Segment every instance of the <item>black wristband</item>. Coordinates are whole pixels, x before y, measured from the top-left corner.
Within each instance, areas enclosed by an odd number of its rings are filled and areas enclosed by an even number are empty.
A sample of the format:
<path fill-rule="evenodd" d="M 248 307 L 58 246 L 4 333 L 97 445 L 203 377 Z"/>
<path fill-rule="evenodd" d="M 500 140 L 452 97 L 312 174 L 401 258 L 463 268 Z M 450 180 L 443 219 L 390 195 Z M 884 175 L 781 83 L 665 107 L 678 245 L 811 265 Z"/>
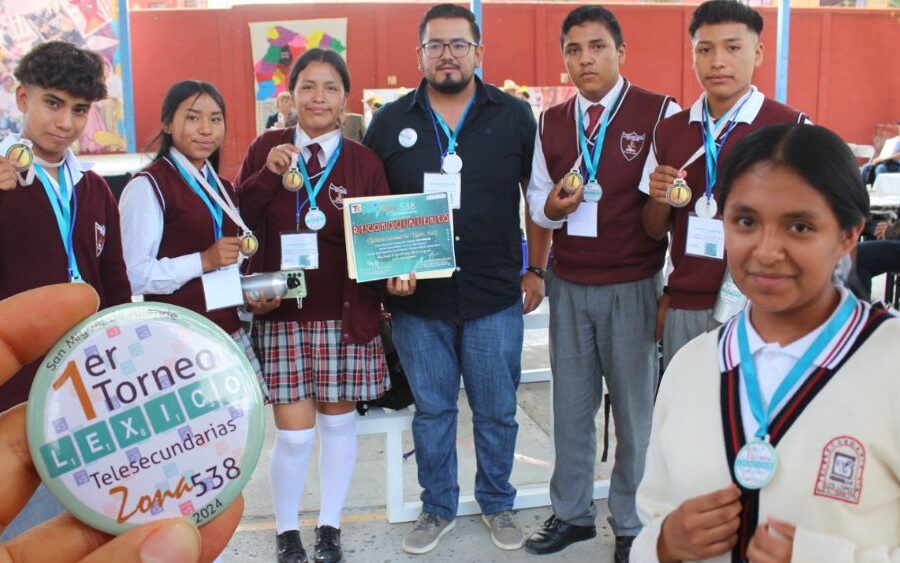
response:
<path fill-rule="evenodd" d="M 534 274 L 540 278 L 543 279 L 545 278 L 545 273 L 546 273 L 544 269 L 534 266 L 528 266 L 526 269 L 527 272 L 530 272 Z"/>

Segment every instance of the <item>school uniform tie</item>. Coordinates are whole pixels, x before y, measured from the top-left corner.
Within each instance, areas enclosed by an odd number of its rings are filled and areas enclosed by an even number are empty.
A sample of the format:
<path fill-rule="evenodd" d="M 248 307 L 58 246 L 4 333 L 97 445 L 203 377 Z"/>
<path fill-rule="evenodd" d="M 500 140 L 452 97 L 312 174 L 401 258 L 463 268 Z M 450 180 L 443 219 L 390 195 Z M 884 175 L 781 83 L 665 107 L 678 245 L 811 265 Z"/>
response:
<path fill-rule="evenodd" d="M 588 141 L 592 146 L 596 138 L 595 135 L 595 129 L 600 120 L 604 107 L 599 103 L 588 107 L 587 112 L 589 122 L 585 131 L 588 136 Z"/>
<path fill-rule="evenodd" d="M 315 182 L 314 178 L 323 170 L 318 155 L 321 149 L 320 145 L 317 143 L 312 143 L 306 147 L 310 152 L 310 156 L 306 163 L 307 172 L 309 177 Z"/>

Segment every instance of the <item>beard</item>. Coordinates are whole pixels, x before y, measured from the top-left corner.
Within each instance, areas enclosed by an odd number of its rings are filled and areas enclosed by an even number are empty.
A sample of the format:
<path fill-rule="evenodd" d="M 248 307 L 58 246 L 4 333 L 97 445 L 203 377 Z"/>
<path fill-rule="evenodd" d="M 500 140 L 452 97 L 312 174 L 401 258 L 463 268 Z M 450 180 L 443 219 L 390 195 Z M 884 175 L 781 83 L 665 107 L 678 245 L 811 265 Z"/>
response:
<path fill-rule="evenodd" d="M 426 80 L 431 87 L 435 90 L 443 94 L 457 94 L 463 91 L 473 79 L 474 73 L 468 76 L 463 75 L 463 77 L 459 80 L 455 80 L 451 75 L 447 75 L 441 80 L 437 80 L 429 76 L 426 76 Z"/>

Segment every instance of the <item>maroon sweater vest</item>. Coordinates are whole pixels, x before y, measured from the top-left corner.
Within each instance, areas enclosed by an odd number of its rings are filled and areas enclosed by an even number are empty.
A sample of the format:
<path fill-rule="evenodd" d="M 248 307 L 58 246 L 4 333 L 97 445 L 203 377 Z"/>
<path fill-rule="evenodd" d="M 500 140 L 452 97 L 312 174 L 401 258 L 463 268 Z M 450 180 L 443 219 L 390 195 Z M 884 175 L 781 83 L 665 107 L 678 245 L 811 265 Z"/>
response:
<path fill-rule="evenodd" d="M 569 236 L 566 226 L 553 232 L 553 252 L 552 271 L 561 278 L 574 283 L 597 285 L 635 281 L 654 275 L 662 268 L 666 247 L 666 241 L 655 241 L 646 235 L 641 224 L 641 211 L 646 197 L 638 189 L 644 164 L 650 150 L 652 132 L 662 117 L 671 98 L 644 90 L 626 82 L 624 96 L 608 124 L 599 167 L 598 180 L 603 189 L 603 196 L 598 205 L 597 222 L 597 238 Z M 575 120 L 577 96 L 549 109 L 542 114 L 540 126 L 541 143 L 550 176 L 556 184 L 570 170 L 578 155 Z"/>
<path fill-rule="evenodd" d="M 0 238 L 0 299 L 43 286 L 68 282 L 67 259 L 54 213 L 40 180 L 36 178 L 31 186 L 18 186 L 12 190 L 0 190 L 0 223 L 4 232 Z M 74 188 L 77 207 L 73 237 L 75 253 L 82 279 L 95 288 L 100 297 L 100 309 L 129 302 L 131 290 L 122 253 L 118 208 L 114 197 L 102 177 L 88 170 Z M 26 400 L 33 379 L 41 360 L 24 367 L 0 389 L 0 411 Z"/>
<path fill-rule="evenodd" d="M 318 208 L 326 214 L 326 226 L 318 233 L 319 269 L 306 271 L 308 295 L 299 309 L 294 300 L 286 300 L 275 310 L 257 318 L 261 320 L 302 322 L 328 320 L 342 320 L 343 341 L 366 344 L 379 334 L 383 283 L 359 284 L 348 278 L 342 214 L 343 198 L 382 195 L 390 195 L 382 164 L 373 151 L 344 137 L 342 152 L 316 199 Z M 251 144 L 236 181 L 240 196 L 242 217 L 260 238 L 260 250 L 251 262 L 251 270 L 257 272 L 279 271 L 281 266 L 281 233 L 296 230 L 296 194 L 282 188 L 281 177 L 268 169 L 265 164 L 270 150 L 275 146 L 293 143 L 294 128 L 264 132 Z M 303 220 L 310 206 L 305 205 L 301 212 L 301 230 L 306 229 Z M 299 192 L 301 205 L 307 198 L 305 187 Z"/>
<path fill-rule="evenodd" d="M 164 229 L 156 259 L 172 258 L 204 251 L 215 243 L 213 220 L 208 209 L 202 200 L 182 178 L 172 162 L 166 158 L 159 158 L 138 174 L 149 179 L 162 209 L 164 217 Z M 167 303 L 187 308 L 208 318 L 230 334 L 240 329 L 240 322 L 235 308 L 220 309 L 207 312 L 200 277 L 188 281 L 181 288 L 170 294 L 144 295 L 146 300 Z M 223 219 L 223 236 L 238 236 L 241 230 L 224 214 Z M 236 197 L 230 184 L 223 179 L 222 184 L 235 202 Z"/>
<path fill-rule="evenodd" d="M 704 155 L 686 168 L 687 175 L 686 180 L 692 191 L 692 202 L 681 209 L 673 209 L 671 234 L 672 240 L 671 256 L 674 267 L 667 282 L 670 299 L 670 307 L 678 309 L 700 310 L 713 308 L 726 270 L 726 260 L 715 260 L 685 255 L 688 218 L 693 211 L 695 202 L 705 193 L 706 172 Z M 655 136 L 655 145 L 658 161 L 662 165 L 680 167 L 703 143 L 700 122 L 689 123 L 690 113 L 689 109 L 667 118 L 658 126 Z M 738 123 L 720 151 L 718 161 L 720 173 L 732 148 L 745 136 L 753 131 L 772 124 L 800 122 L 806 116 L 794 109 L 770 99 L 766 98 L 752 124 Z M 718 203 L 718 183 L 712 189 Z M 720 204 L 718 215 L 720 219 L 723 210 Z"/>

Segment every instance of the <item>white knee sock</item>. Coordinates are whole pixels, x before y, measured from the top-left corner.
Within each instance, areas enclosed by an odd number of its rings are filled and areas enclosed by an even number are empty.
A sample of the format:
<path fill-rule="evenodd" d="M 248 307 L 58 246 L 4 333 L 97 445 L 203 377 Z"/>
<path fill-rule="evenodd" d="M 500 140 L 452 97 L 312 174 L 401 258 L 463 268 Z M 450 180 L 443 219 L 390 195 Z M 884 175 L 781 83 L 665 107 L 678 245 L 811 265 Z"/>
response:
<path fill-rule="evenodd" d="M 355 466 L 357 454 L 357 445 L 356 424 L 357 412 L 353 412 L 337 415 L 327 415 L 317 412 L 317 426 L 320 438 L 320 454 L 319 458 L 321 493 L 321 504 L 318 526 L 328 525 L 336 528 L 340 528 L 340 515 L 349 490 Z"/>
<path fill-rule="evenodd" d="M 298 516 L 301 498 L 304 491 L 308 465 L 315 435 L 315 428 L 301 430 L 277 430 L 276 439 L 270 466 L 270 484 L 274 507 L 277 534 L 287 531 L 299 529 Z"/>

